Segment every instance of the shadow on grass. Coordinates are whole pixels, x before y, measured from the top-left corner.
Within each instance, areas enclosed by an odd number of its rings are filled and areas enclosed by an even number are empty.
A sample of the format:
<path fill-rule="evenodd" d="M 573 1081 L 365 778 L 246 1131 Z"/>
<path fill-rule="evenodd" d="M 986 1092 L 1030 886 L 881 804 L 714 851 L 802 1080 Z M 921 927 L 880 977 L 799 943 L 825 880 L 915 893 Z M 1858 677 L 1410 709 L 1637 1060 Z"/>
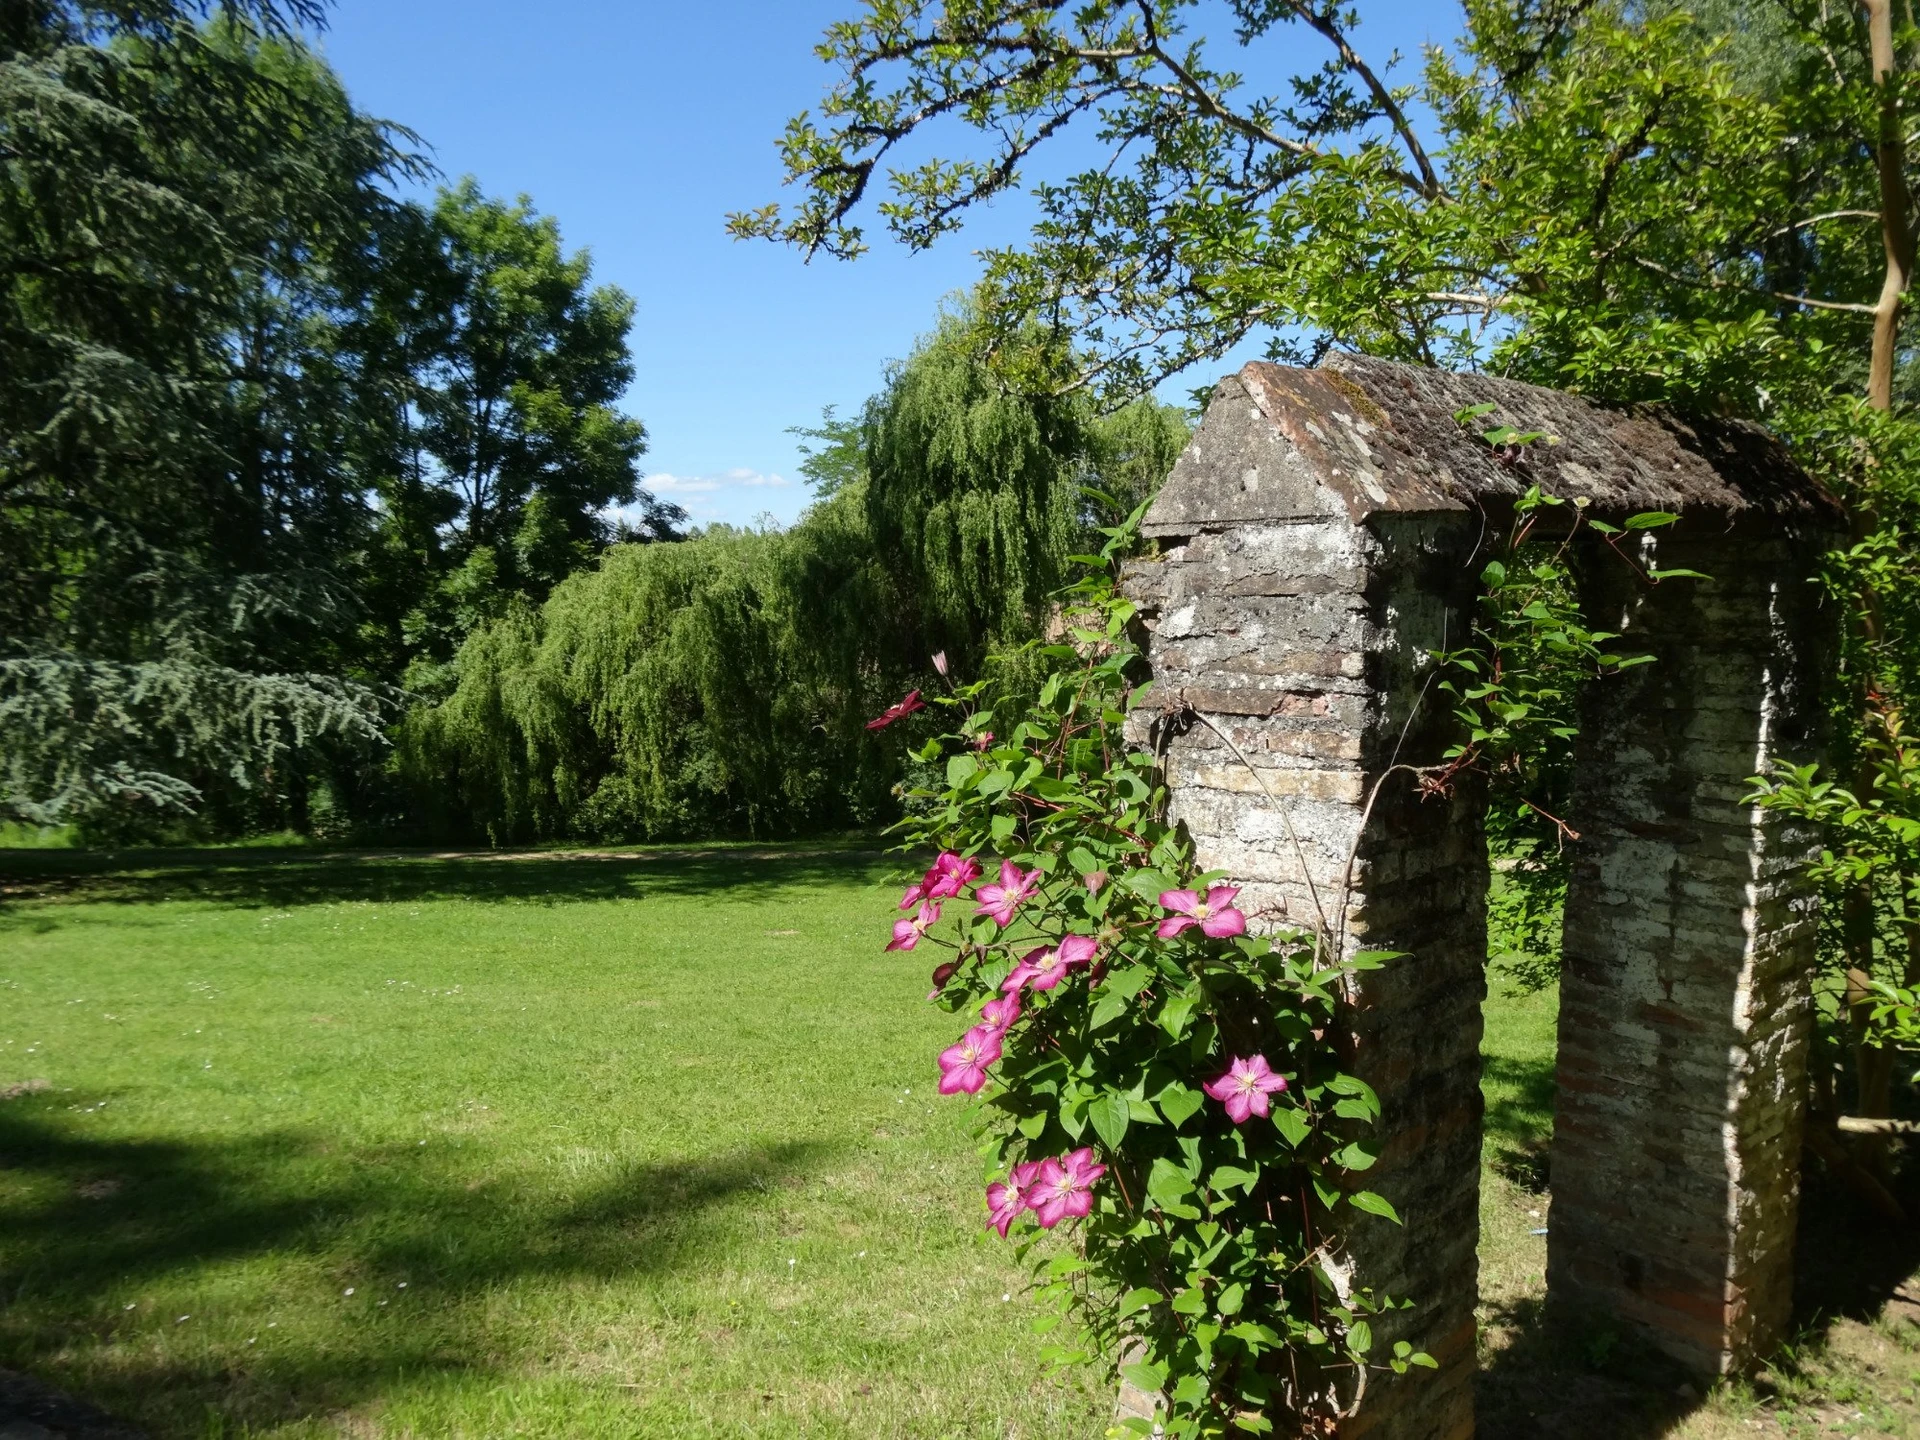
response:
<path fill-rule="evenodd" d="M 0 850 L 0 903 L 0 918 L 8 925 L 45 930 L 58 924 L 55 906 L 19 903 L 59 900 L 131 904 L 190 899 L 234 906 L 281 908 L 341 901 L 394 902 L 457 899 L 546 904 L 727 892 L 742 899 L 760 899 L 785 887 L 876 882 L 905 867 L 876 840 L 856 846 L 840 844 L 606 852 L 516 853 L 343 852 L 227 849 L 105 852 L 38 850 Z"/>
<path fill-rule="evenodd" d="M 834 1152 L 830 1144 L 785 1141 L 665 1164 L 638 1164 L 561 1202 L 510 1183 L 481 1184 L 447 1171 L 432 1150 L 398 1146 L 341 1157 L 318 1136 L 281 1133 L 217 1143 L 97 1140 L 74 1134 L 52 1102 L 28 1097 L 0 1108 L 0 1159 L 14 1198 L 0 1202 L 0 1363 L 42 1373 L 164 1433 L 200 1434 L 197 1419 L 210 1409 L 234 1422 L 269 1423 L 372 1400 L 403 1377 L 495 1371 L 500 1350 L 488 1298 L 528 1276 L 598 1279 L 658 1274 L 710 1262 L 732 1221 L 721 1212 L 744 1196 L 799 1184 Z M 294 1266 L 266 1299 L 283 1314 L 304 1310 L 307 1325 L 282 1331 L 269 1364 L 232 1367 L 218 1347 L 141 1344 L 143 1320 L 117 1303 L 165 1281 L 190 1285 L 233 1263 L 267 1255 Z M 342 1308 L 342 1284 L 364 1287 L 363 1314 Z"/>
<path fill-rule="evenodd" d="M 1485 1328 L 1506 1335 L 1508 1342 L 1485 1362 L 1476 1382 L 1477 1436 L 1482 1440 L 1656 1440 L 1671 1435 L 1700 1405 L 1706 1383 L 1599 1318 L 1561 1316 L 1536 1294 L 1486 1306 Z M 1870 1324 L 1920 1266 L 1920 1231 L 1893 1226 L 1874 1215 L 1815 1166 L 1804 1177 L 1795 1259 L 1795 1299 L 1791 1341 L 1767 1361 L 1773 1371 L 1792 1373 L 1798 1355 L 1819 1352 L 1832 1325 L 1841 1317 Z M 1499 1095 L 1486 1109 L 1487 1164 L 1512 1183 L 1534 1194 L 1548 1194 L 1554 1095 L 1553 1061 L 1487 1056 L 1483 1073 Z M 1901 1197 L 1912 1213 L 1920 1213 L 1920 1176 L 1909 1175 Z M 1755 1386 L 1764 1398 L 1772 1388 L 1764 1373 Z"/>
<path fill-rule="evenodd" d="M 1531 1194 L 1544 1194 L 1549 1187 L 1549 1153 L 1555 1093 L 1554 1059 L 1524 1060 L 1494 1055 L 1483 1059 L 1483 1078 L 1503 1092 L 1486 1106 L 1483 1121 L 1490 1163 L 1505 1179 Z"/>

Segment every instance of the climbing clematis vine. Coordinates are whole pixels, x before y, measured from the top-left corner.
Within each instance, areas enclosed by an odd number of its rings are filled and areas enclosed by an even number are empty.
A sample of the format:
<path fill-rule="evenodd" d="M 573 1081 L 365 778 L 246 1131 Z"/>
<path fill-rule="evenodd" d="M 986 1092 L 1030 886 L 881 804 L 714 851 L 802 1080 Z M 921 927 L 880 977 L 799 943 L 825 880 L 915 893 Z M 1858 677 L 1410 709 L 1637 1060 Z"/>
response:
<path fill-rule="evenodd" d="M 1229 938 L 1246 932 L 1246 916 L 1232 903 L 1239 893 L 1238 887 L 1219 885 L 1209 889 L 1204 900 L 1194 891 L 1185 889 L 1162 892 L 1157 899 L 1161 907 L 1177 912 L 1158 923 L 1156 933 L 1159 938 L 1173 938 L 1197 923 L 1207 936 L 1214 938 Z"/>
<path fill-rule="evenodd" d="M 1030 1191 L 1032 1208 L 1041 1227 L 1050 1229 L 1066 1218 L 1087 1216 L 1092 1206 L 1091 1187 L 1106 1173 L 1107 1167 L 1094 1161 L 1092 1148 L 1083 1147 L 1061 1158 L 1042 1161 Z"/>
<path fill-rule="evenodd" d="M 941 907 L 936 901 L 921 904 L 914 918 L 898 920 L 894 923 L 892 941 L 884 948 L 888 951 L 913 950 L 926 930 L 940 920 Z"/>
<path fill-rule="evenodd" d="M 1201 1086 L 1207 1096 L 1224 1103 L 1229 1118 L 1236 1124 L 1244 1124 L 1252 1116 L 1267 1117 L 1270 1112 L 1269 1094 L 1287 1090 L 1287 1080 L 1272 1071 L 1264 1055 L 1257 1054 L 1249 1058 L 1233 1058 L 1227 1072 Z"/>
<path fill-rule="evenodd" d="M 999 882 L 981 885 L 976 889 L 975 898 L 979 903 L 975 913 L 993 919 L 996 925 L 1004 927 L 1012 924 L 1014 912 L 1039 886 L 1042 874 L 1037 868 L 1023 872 L 1011 860 L 1001 860 Z"/>
<path fill-rule="evenodd" d="M 1030 1193 L 1034 1187 L 1042 1169 L 1042 1162 L 1026 1162 L 1014 1166 L 1006 1183 L 996 1182 L 988 1186 L 989 1228 L 997 1230 L 1001 1237 L 1005 1238 L 1012 1223 L 1021 1213 L 1031 1207 Z"/>
<path fill-rule="evenodd" d="M 956 1044 L 940 1054 L 938 1061 L 942 1074 L 938 1087 L 939 1093 L 946 1095 L 958 1093 L 975 1094 L 985 1085 L 987 1068 L 1001 1057 L 1003 1032 L 983 1024 L 969 1029 Z"/>

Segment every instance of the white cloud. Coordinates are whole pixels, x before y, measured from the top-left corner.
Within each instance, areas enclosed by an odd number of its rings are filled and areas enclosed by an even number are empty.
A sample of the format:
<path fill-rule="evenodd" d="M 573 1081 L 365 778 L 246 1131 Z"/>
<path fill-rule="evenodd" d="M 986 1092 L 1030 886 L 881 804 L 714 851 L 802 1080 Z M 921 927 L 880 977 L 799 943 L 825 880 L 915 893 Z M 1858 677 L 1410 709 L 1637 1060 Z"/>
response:
<path fill-rule="evenodd" d="M 746 524 L 771 503 L 790 508 L 784 500 L 776 501 L 773 496 L 751 492 L 770 490 L 795 492 L 794 482 L 777 472 L 763 472 L 747 467 L 735 467 L 722 471 L 692 475 L 658 472 L 643 477 L 642 486 L 661 500 L 682 506 L 696 525 L 717 519 Z M 623 513 L 617 508 L 608 512 L 611 517 Z M 790 522 L 791 514 L 780 518 Z"/>

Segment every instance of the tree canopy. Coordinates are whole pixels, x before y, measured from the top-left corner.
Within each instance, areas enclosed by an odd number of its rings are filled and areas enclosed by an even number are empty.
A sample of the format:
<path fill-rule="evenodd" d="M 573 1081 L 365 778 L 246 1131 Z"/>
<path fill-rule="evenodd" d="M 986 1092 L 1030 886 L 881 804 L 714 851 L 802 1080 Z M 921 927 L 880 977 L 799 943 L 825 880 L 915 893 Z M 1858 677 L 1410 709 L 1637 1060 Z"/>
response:
<path fill-rule="evenodd" d="M 680 517 L 638 488 L 644 430 L 614 404 L 629 378 L 630 300 L 611 287 L 592 288 L 585 254 L 565 254 L 554 222 L 460 182 L 429 207 L 398 198 L 399 186 L 428 175 L 407 132 L 361 113 L 296 31 L 322 20 L 317 4 L 107 5 L 47 0 L 8 8 L 0 23 L 0 754 L 0 819 L 100 822 L 213 807 L 233 820 L 301 817 L 311 780 L 341 770 L 364 773 L 402 707 L 411 665 L 448 661 L 468 628 L 518 594 L 538 599 L 615 537 L 606 508 L 631 506 L 640 537 L 667 537 Z"/>

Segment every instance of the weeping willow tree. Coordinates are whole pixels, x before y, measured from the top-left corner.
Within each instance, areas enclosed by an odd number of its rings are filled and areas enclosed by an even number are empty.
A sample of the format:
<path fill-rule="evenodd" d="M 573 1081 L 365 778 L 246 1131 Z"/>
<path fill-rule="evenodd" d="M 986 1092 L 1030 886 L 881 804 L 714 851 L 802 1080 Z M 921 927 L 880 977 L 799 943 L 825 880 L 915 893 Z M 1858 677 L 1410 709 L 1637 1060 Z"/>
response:
<path fill-rule="evenodd" d="M 531 837 L 656 838 L 723 833 L 766 835 L 870 824 L 890 804 L 890 748 L 866 730 L 863 722 L 891 699 L 906 667 L 877 658 L 906 652 L 911 639 L 888 621 L 903 610 L 865 532 L 861 486 L 816 506 L 793 530 L 758 532 L 715 527 L 680 544 L 615 546 L 596 570 L 567 579 L 538 610 L 525 605 L 473 635 L 459 655 L 457 688 L 445 704 L 416 711 L 404 727 L 402 753 L 423 794 L 439 794 L 458 808 L 437 818 L 448 828 L 478 827 L 497 842 Z"/>
<path fill-rule="evenodd" d="M 715 527 L 679 544 L 613 547 L 594 571 L 565 580 L 539 609 L 525 604 L 472 635 L 458 657 L 456 688 L 442 704 L 417 709 L 402 728 L 402 761 L 444 830 L 479 830 L 498 842 L 540 837 L 654 838 L 723 833 L 769 835 L 868 825 L 891 818 L 902 747 L 897 731 L 876 737 L 864 723 L 909 687 L 934 685 L 928 657 L 945 649 L 958 673 L 969 673 L 990 647 L 1032 634 L 1088 528 L 1153 490 L 1188 437 L 1183 411 L 1146 402 L 1102 418 L 1082 399 L 1030 399 L 1005 386 L 960 312 L 897 366 L 857 420 L 826 416 L 803 465 L 821 497 L 790 531 L 754 532 Z"/>

